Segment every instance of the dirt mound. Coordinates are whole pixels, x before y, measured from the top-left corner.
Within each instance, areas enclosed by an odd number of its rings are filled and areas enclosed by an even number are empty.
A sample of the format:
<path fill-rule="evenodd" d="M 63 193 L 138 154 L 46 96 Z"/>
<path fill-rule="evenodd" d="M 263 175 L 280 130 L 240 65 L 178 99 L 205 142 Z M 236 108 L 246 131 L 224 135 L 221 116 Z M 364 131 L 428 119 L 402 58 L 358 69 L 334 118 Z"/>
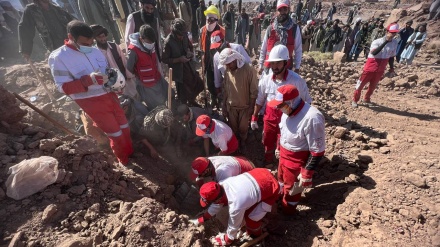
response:
<path fill-rule="evenodd" d="M 27 112 L 26 111 L 21 109 L 18 104 L 14 95 L 9 92 L 2 86 L 0 86 L 0 122 L 2 122 L 3 127 L 7 127 L 12 124 L 14 124 L 20 121 L 24 116 Z"/>

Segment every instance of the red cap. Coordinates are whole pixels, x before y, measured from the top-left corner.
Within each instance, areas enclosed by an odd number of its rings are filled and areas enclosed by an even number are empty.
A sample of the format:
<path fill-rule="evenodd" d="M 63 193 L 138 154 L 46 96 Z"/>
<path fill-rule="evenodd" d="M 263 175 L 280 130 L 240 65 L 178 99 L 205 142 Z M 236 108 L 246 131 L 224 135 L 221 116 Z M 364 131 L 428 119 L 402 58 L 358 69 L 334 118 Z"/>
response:
<path fill-rule="evenodd" d="M 209 203 L 214 201 L 219 197 L 221 190 L 220 185 L 216 182 L 209 182 L 202 185 L 202 187 L 200 189 L 200 197 L 201 195 L 200 203 L 202 207 L 206 207 Z"/>
<path fill-rule="evenodd" d="M 399 25 L 396 23 L 392 23 L 388 25 L 387 30 L 388 32 L 393 33 L 398 33 L 399 31 Z"/>
<path fill-rule="evenodd" d="M 211 42 L 210 49 L 215 49 L 219 47 L 222 43 L 221 41 L 224 39 L 224 36 L 220 30 L 215 30 L 211 35 L 211 39 L 210 37 Z"/>
<path fill-rule="evenodd" d="M 203 157 L 198 157 L 192 162 L 191 166 L 192 168 L 191 179 L 193 179 L 193 180 L 202 174 L 207 169 L 209 165 L 209 161 L 207 158 Z"/>
<path fill-rule="evenodd" d="M 299 93 L 297 88 L 295 87 L 297 86 L 289 85 L 285 85 L 280 87 L 279 87 L 276 94 L 275 99 L 271 100 L 268 104 L 269 107 L 276 107 L 282 103 L 286 101 L 292 100 L 299 96 Z"/>
<path fill-rule="evenodd" d="M 196 121 L 197 128 L 196 129 L 196 135 L 201 136 L 203 136 L 212 132 L 214 125 L 214 123 L 209 116 L 205 115 L 202 115 L 198 117 Z M 210 129 L 211 130 L 207 131 L 207 128 L 211 125 Z"/>

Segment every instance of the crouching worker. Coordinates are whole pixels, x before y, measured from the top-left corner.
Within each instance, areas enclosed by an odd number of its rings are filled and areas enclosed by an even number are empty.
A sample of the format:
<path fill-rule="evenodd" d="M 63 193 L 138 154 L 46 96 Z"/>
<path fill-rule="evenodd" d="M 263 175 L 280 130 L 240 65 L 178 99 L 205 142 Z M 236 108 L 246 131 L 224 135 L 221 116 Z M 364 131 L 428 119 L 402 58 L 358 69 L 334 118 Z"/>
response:
<path fill-rule="evenodd" d="M 230 177 L 236 176 L 245 172 L 247 172 L 255 168 L 254 164 L 249 160 L 244 157 L 222 156 L 216 156 L 212 157 L 199 157 L 194 160 L 191 165 L 192 170 L 191 177 L 196 182 L 199 187 L 203 185 L 205 181 L 203 180 L 206 178 L 212 178 L 215 182 L 220 182 Z"/>
<path fill-rule="evenodd" d="M 274 99 L 268 103 L 268 107 L 275 108 L 283 112 L 280 123 L 280 137 L 278 141 L 276 151 L 279 155 L 278 179 L 281 185 L 284 185 L 283 192 L 282 206 L 284 214 L 294 214 L 298 203 L 301 197 L 302 189 L 312 187 L 312 180 L 314 172 L 325 152 L 325 118 L 319 110 L 305 102 L 300 96 L 297 88 L 292 85 L 285 85 L 278 88 Z"/>
<path fill-rule="evenodd" d="M 119 101 L 113 89 L 121 89 L 119 86 L 125 85 L 125 79 L 118 74 L 114 77 L 114 69 L 111 74 L 107 75 L 107 62 L 103 54 L 96 48 L 92 47 L 93 43 L 93 30 L 86 24 L 79 21 L 72 21 L 67 24 L 68 39 L 65 44 L 51 53 L 48 60 L 50 70 L 59 91 L 67 95 L 74 100 L 89 117 L 93 120 L 94 124 L 104 132 L 110 140 L 110 145 L 120 164 L 127 165 L 129 161 L 129 157 L 133 151 L 131 138 L 127 120 L 123 111 L 119 104 Z M 109 82 L 109 76 L 114 79 Z"/>
<path fill-rule="evenodd" d="M 213 143 L 215 147 L 220 149 L 219 155 L 230 155 L 236 152 L 238 148 L 238 141 L 231 129 L 228 125 L 221 121 L 213 119 L 206 115 L 202 115 L 197 118 L 196 122 L 197 126 L 196 131 L 196 135 L 204 137 L 204 147 L 206 156 L 209 156 L 209 138 L 211 138 Z"/>
<path fill-rule="evenodd" d="M 231 177 L 219 183 L 215 182 L 209 182 L 203 185 L 200 189 L 200 195 L 201 197 L 200 204 L 204 207 L 211 205 L 212 211 L 208 214 L 215 215 L 224 206 L 229 205 L 229 216 L 228 227 L 226 233 L 221 233 L 216 236 L 211 238 L 211 242 L 216 246 L 224 246 L 231 245 L 234 240 L 237 239 L 243 220 L 245 221 L 246 227 L 246 232 L 252 237 L 259 237 L 262 233 L 262 219 L 266 214 L 272 210 L 272 206 L 276 201 L 279 196 L 280 186 L 278 182 L 268 169 L 261 168 L 257 168 L 250 171 L 234 177 Z"/>

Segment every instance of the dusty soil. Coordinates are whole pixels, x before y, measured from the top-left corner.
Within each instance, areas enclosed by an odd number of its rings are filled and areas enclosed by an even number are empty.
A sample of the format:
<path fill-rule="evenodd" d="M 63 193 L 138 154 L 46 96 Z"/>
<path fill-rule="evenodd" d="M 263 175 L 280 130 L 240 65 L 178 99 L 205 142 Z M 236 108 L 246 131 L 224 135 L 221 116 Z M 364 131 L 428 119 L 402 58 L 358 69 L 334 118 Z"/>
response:
<path fill-rule="evenodd" d="M 326 156 L 314 177 L 314 188 L 305 192 L 298 208 L 298 214 L 289 218 L 277 213 L 269 215 L 265 222 L 279 226 L 265 241 L 265 246 L 440 246 L 440 195 L 440 164 L 438 147 L 440 143 L 440 87 L 438 57 L 440 47 L 432 44 L 439 41 L 434 35 L 424 46 L 411 67 L 397 65 L 397 76 L 383 79 L 372 98 L 373 105 L 362 104 L 354 110 L 349 103 L 364 62 L 341 64 L 330 61 L 318 61 L 304 54 L 301 75 L 306 78 L 314 103 L 326 116 L 327 147 Z M 224 229 L 217 219 L 197 229 L 187 221 L 200 211 L 197 194 L 191 189 L 188 177 L 191 160 L 200 154 L 190 150 L 185 157 L 176 157 L 172 145 L 160 148 L 161 159 L 155 161 L 137 142 L 133 171 L 117 166 L 110 150 L 99 150 L 95 140 L 84 136 L 66 136 L 47 121 L 23 104 L 19 104 L 7 90 L 18 93 L 27 99 L 38 96 L 33 103 L 71 130 L 75 128 L 76 103 L 63 99 L 51 104 L 29 67 L 25 65 L 2 63 L 0 70 L 0 137 L 0 246 L 210 246 L 208 239 Z M 9 167 L 21 161 L 44 155 L 58 158 L 60 175 L 57 181 L 40 192 L 16 202 L 5 195 Z M 244 154 L 257 164 L 262 158 L 261 131 L 250 132 L 250 142 Z M 57 99 L 62 96 L 53 86 L 46 63 L 36 64 Z M 407 17 L 419 14 L 414 10 Z M 267 166 L 274 171 L 277 166 Z"/>

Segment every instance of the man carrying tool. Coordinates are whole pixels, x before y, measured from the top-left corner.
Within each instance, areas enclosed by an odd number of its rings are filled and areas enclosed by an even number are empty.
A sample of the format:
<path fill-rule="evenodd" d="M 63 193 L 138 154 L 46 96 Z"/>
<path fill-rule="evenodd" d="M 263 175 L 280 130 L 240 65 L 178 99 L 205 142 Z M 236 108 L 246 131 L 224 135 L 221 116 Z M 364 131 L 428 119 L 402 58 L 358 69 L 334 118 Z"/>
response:
<path fill-rule="evenodd" d="M 255 168 L 254 164 L 249 160 L 244 157 L 222 156 L 214 156 L 212 157 L 199 157 L 194 160 L 191 165 L 192 169 L 191 177 L 200 187 L 205 183 L 204 178 L 211 178 L 217 182 L 221 182 L 226 179 L 249 171 Z M 199 223 L 203 223 L 203 221 L 198 221 Z"/>
<path fill-rule="evenodd" d="M 230 155 L 236 152 L 238 148 L 238 141 L 233 133 L 231 128 L 223 122 L 218 120 L 213 119 L 206 115 L 202 115 L 197 118 L 196 122 L 197 126 L 196 131 L 196 135 L 204 137 L 204 147 L 206 156 L 210 156 L 209 147 L 209 138 L 211 138 L 213 143 L 215 147 L 220 149 L 219 155 Z"/>
<path fill-rule="evenodd" d="M 271 70 L 268 75 L 265 75 L 260 79 L 258 89 L 258 95 L 255 107 L 251 121 L 251 127 L 253 131 L 258 128 L 257 119 L 258 121 L 258 114 L 265 103 L 270 101 L 275 98 L 276 90 L 281 86 L 288 84 L 295 85 L 299 90 L 299 96 L 306 102 L 310 104 L 312 100 L 309 94 L 306 82 L 299 75 L 292 71 L 287 69 L 288 60 L 290 59 L 288 55 L 288 49 L 283 45 L 277 45 L 272 49 L 268 59 L 265 61 L 270 64 Z M 265 157 L 264 164 L 271 164 L 273 161 L 275 152 L 277 136 L 279 133 L 279 125 L 282 113 L 270 107 L 266 107 L 264 117 L 263 137 L 262 141 L 265 148 Z"/>
<path fill-rule="evenodd" d="M 283 193 L 282 206 L 284 214 L 294 214 L 296 211 L 296 207 L 300 199 L 303 188 L 310 188 L 312 185 L 313 174 L 324 154 L 325 150 L 325 119 L 321 112 L 301 99 L 298 89 L 292 85 L 285 85 L 278 88 L 277 92 L 274 99 L 266 106 L 283 112 L 280 124 L 280 137 L 278 141 L 277 150 L 280 157 L 278 171 L 278 180 L 283 187 Z"/>
<path fill-rule="evenodd" d="M 66 38 L 66 30 L 67 24 L 75 18 L 67 12 L 59 7 L 54 5 L 48 0 L 34 0 L 34 3 L 26 6 L 25 10 L 18 26 L 19 40 L 19 51 L 27 61 L 28 61 L 32 53 L 34 36 L 35 36 L 35 29 L 39 33 L 45 47 L 48 51 L 52 51 L 63 45 Z"/>
<path fill-rule="evenodd" d="M 255 238 L 262 235 L 262 218 L 269 212 L 271 212 L 272 208 L 279 196 L 280 190 L 280 185 L 268 169 L 261 168 L 257 168 L 250 171 L 234 177 L 231 177 L 221 182 L 209 182 L 203 185 L 200 189 L 200 194 L 201 198 L 200 203 L 203 207 L 210 205 L 215 205 L 215 210 L 211 211 L 214 215 L 219 212 L 222 207 L 228 205 L 229 207 L 229 216 L 228 227 L 225 233 L 220 233 L 216 236 L 211 238 L 211 243 L 216 246 L 224 246 L 231 245 L 238 237 L 242 222 L 245 221 L 246 231 L 250 237 Z"/>
<path fill-rule="evenodd" d="M 222 112 L 224 117 L 228 119 L 228 123 L 235 134 L 239 137 L 240 143 L 240 151 L 243 153 L 246 146 L 249 122 L 252 115 L 258 93 L 258 81 L 256 71 L 252 66 L 245 62 L 243 57 L 241 54 L 230 48 L 226 48 L 219 54 L 219 66 L 223 66 L 226 68 L 225 75 L 223 93 L 223 103 Z"/>
<path fill-rule="evenodd" d="M 48 60 L 52 75 L 59 91 L 67 95 L 75 101 L 103 132 L 105 132 L 110 140 L 110 145 L 120 164 L 127 165 L 129 161 L 129 157 L 133 152 L 132 144 L 127 120 L 115 93 L 110 91 L 108 87 L 109 78 L 106 74 L 107 62 L 103 54 L 97 49 L 92 47 L 93 41 L 93 30 L 86 24 L 79 21 L 72 21 L 67 26 L 68 38 L 64 45 L 51 53 Z"/>
<path fill-rule="evenodd" d="M 389 58 L 396 56 L 397 48 L 398 44 L 398 40 L 394 38 L 399 31 L 399 27 L 397 23 L 390 23 L 387 28 L 387 32 L 386 36 L 380 38 L 373 41 L 371 45 L 369 54 L 366 62 L 363 69 L 361 76 L 357 82 L 353 96 L 352 103 L 352 107 L 358 107 L 357 103 L 361 96 L 362 90 L 368 82 L 369 83 L 368 90 L 364 97 L 363 102 L 369 104 L 371 103 L 370 98 L 376 88 L 384 73 L 388 63 L 390 60 L 390 67 L 389 72 L 394 72 L 394 59 Z"/>
<path fill-rule="evenodd" d="M 261 75 L 264 69 L 266 75 L 269 70 L 269 63 L 266 61 L 271 51 L 276 44 L 279 43 L 286 46 L 288 50 L 287 55 L 289 56 L 288 63 L 288 67 L 289 69 L 293 68 L 293 60 L 295 71 L 298 74 L 301 63 L 302 53 L 302 42 L 301 31 L 299 25 L 295 24 L 289 14 L 290 6 L 290 0 L 278 0 L 277 5 L 277 13 L 278 15 L 274 20 L 273 24 L 268 27 L 263 38 L 259 59 L 259 74 Z"/>

